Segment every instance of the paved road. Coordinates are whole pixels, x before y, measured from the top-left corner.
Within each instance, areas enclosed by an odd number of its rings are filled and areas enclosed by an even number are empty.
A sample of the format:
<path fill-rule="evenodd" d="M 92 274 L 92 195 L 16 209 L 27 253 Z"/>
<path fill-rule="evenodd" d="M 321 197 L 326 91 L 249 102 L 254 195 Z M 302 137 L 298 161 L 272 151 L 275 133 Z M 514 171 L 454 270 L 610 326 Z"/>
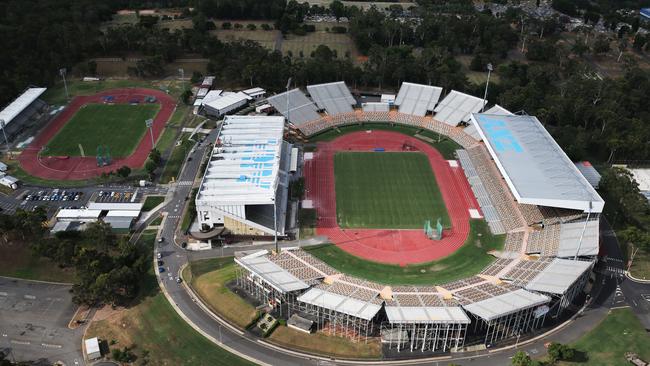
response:
<path fill-rule="evenodd" d="M 191 186 L 186 183 L 177 185 L 171 189 L 167 197 L 167 204 L 164 209 L 168 214 L 161 232 L 164 241 L 158 244 L 155 253 L 161 253 L 164 262 L 165 272 L 161 273 L 162 285 L 177 307 L 185 317 L 204 332 L 229 347 L 262 363 L 277 365 L 319 365 L 330 362 L 338 364 L 351 364 L 350 362 L 318 359 L 287 352 L 270 347 L 237 331 L 223 325 L 220 320 L 203 310 L 175 279 L 180 268 L 190 259 L 207 258 L 231 255 L 237 250 L 268 247 L 264 246 L 245 247 L 236 246 L 201 252 L 189 252 L 174 244 L 174 239 L 179 235 L 176 231 L 185 202 L 185 198 L 190 194 Z M 592 295 L 593 299 L 592 304 L 569 325 L 549 336 L 518 348 L 532 355 L 541 355 L 545 352 L 544 343 L 551 341 L 567 343 L 575 340 L 598 324 L 606 315 L 610 308 L 625 303 L 625 299 L 617 296 L 617 286 L 621 279 L 619 272 L 611 273 L 605 270 L 597 275 Z M 408 364 L 432 364 L 438 361 L 444 365 L 451 362 L 462 365 L 505 365 L 510 363 L 515 350 L 496 351 L 495 352 L 483 351 L 475 353 L 464 353 L 433 359 L 408 361 Z M 193 159 L 184 166 L 179 182 L 192 182 L 200 166 L 200 157 L 205 151 L 205 142 L 191 154 Z M 214 141 L 216 137 L 216 130 L 206 137 L 206 141 Z"/>
<path fill-rule="evenodd" d="M 0 348 L 10 354 L 10 359 L 21 360 L 46 360 L 50 364 L 60 360 L 67 365 L 84 365 L 81 347 L 81 343 L 84 327 L 79 327 L 73 330 L 67 327 L 76 309 L 72 302 L 69 285 L 50 284 L 24 280 L 11 279 L 0 277 Z"/>

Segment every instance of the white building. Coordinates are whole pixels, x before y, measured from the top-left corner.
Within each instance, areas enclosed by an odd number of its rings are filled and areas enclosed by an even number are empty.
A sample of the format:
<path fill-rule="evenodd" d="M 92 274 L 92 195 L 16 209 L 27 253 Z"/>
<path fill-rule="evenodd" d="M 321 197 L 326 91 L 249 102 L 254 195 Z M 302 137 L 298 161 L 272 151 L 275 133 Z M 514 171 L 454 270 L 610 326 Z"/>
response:
<path fill-rule="evenodd" d="M 14 190 L 18 188 L 19 180 L 13 176 L 5 175 L 0 178 L 0 185 L 2 185 L 10 188 Z"/>
<path fill-rule="evenodd" d="M 97 337 L 93 337 L 95 338 L 85 339 L 84 342 L 87 357 L 89 360 L 93 360 L 101 358 L 101 353 L 99 343 L 99 341 Z"/>
<path fill-rule="evenodd" d="M 243 91 L 243 93 L 244 93 L 249 96 L 255 100 L 263 99 L 266 93 L 265 89 L 257 87 L 254 88 L 251 88 Z"/>
<path fill-rule="evenodd" d="M 246 105 L 252 98 L 243 92 L 238 92 L 236 93 L 223 93 L 219 98 L 203 103 L 204 112 L 208 115 L 216 117 L 221 117 Z"/>
<path fill-rule="evenodd" d="M 285 119 L 280 116 L 227 116 L 224 121 L 219 132 L 210 161 L 206 169 L 196 200 L 198 222 L 202 232 L 221 231 L 225 229 L 236 235 L 255 236 L 269 236 L 274 234 L 274 225 L 279 236 L 284 234 L 288 187 L 288 171 L 290 167 L 291 145 L 283 141 Z"/>
<path fill-rule="evenodd" d="M 1 162 L 0 163 L 0 172 L 6 172 L 8 168 L 7 165 Z"/>

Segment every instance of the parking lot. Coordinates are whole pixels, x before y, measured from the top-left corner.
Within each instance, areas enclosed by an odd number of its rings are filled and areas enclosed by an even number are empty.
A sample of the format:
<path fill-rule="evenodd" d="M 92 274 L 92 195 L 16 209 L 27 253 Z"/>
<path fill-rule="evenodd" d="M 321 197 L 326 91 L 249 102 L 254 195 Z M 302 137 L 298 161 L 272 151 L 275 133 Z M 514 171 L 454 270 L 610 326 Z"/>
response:
<path fill-rule="evenodd" d="M 61 361 L 68 365 L 84 365 L 81 349 L 81 339 L 83 332 L 83 326 L 73 330 L 68 328 L 68 324 L 76 309 L 71 300 L 70 286 L 41 283 L 37 282 L 4 278 L 0 277 L 0 349 L 11 352 L 10 356 L 18 360 L 37 360 L 44 359 L 48 360 L 48 364 Z"/>
<path fill-rule="evenodd" d="M 45 189 L 43 190 L 39 190 L 27 191 L 25 195 L 23 195 L 23 200 L 26 201 L 80 201 L 84 195 L 84 191 L 65 190 L 55 189 L 49 190 Z"/>
<path fill-rule="evenodd" d="M 139 202 L 142 196 L 136 191 L 119 191 L 101 190 L 97 192 L 94 198 L 94 202 L 105 203 L 120 203 Z"/>

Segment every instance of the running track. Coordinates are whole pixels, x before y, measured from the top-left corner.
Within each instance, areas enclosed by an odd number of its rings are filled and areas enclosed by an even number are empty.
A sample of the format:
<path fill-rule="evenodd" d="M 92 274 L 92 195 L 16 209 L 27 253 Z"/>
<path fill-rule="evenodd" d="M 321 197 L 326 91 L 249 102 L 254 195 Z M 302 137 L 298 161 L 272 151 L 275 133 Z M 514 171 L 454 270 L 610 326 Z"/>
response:
<path fill-rule="evenodd" d="M 311 200 L 317 210 L 319 219 L 316 231 L 318 235 L 325 235 L 340 248 L 351 254 L 373 261 L 403 265 L 433 261 L 449 255 L 462 246 L 466 240 L 470 231 L 469 218 L 469 208 L 478 209 L 478 205 L 461 167 L 452 168 L 436 149 L 424 142 L 413 137 L 394 132 L 373 130 L 372 132 L 363 131 L 347 134 L 329 142 L 318 143 L 313 159 L 305 161 L 306 199 Z M 337 225 L 334 179 L 334 152 L 345 150 L 358 151 L 371 151 L 375 148 L 383 148 L 387 151 L 402 151 L 403 143 L 407 143 L 418 151 L 427 155 L 438 184 L 451 221 L 451 229 L 444 231 L 442 241 L 430 241 L 422 230 L 342 229 Z"/>
<path fill-rule="evenodd" d="M 95 155 L 88 157 L 52 157 L 40 156 L 39 153 L 58 132 L 83 105 L 91 103 L 103 103 L 102 96 L 114 96 L 114 103 L 127 103 L 132 100 L 137 99 L 140 103 L 144 102 L 144 96 L 155 96 L 161 107 L 154 119 L 152 130 L 155 142 L 161 134 L 165 125 L 175 110 L 176 104 L 173 98 L 160 90 L 140 88 L 125 88 L 108 90 L 89 96 L 78 96 L 41 131 L 24 151 L 18 157 L 21 166 L 28 174 L 49 180 L 76 180 L 87 179 L 99 176 L 101 173 L 113 171 L 124 165 L 134 169 L 142 168 L 152 148 L 148 130 L 143 137 L 133 154 L 127 157 L 113 159 L 112 164 L 104 167 L 97 167 Z"/>

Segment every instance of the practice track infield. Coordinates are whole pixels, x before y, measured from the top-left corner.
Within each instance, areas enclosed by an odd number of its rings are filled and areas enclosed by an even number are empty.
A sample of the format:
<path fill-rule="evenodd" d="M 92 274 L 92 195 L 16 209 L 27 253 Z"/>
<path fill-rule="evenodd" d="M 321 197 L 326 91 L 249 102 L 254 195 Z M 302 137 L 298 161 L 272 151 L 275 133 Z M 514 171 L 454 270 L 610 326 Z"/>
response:
<path fill-rule="evenodd" d="M 143 136 L 146 130 L 145 120 L 154 118 L 160 108 L 158 104 L 97 104 L 93 103 L 82 106 L 48 144 L 43 154 L 49 156 L 81 156 L 81 151 L 79 145 L 81 145 L 86 156 L 96 156 L 99 145 L 108 147 L 112 158 L 125 157 L 131 155 Z"/>
<path fill-rule="evenodd" d="M 402 265 L 428 262 L 448 256 L 462 246 L 468 238 L 470 230 L 469 218 L 469 209 L 479 209 L 468 182 L 460 166 L 452 167 L 435 148 L 416 138 L 395 132 L 378 130 L 353 132 L 327 142 L 319 142 L 312 158 L 305 160 L 306 200 L 311 200 L 318 214 L 316 234 L 326 236 L 340 248 L 351 254 L 372 261 Z M 382 148 L 387 152 L 402 152 L 405 145 L 412 146 L 411 150 L 425 154 L 439 186 L 440 193 L 448 214 L 450 226 L 443 233 L 443 238 L 439 241 L 432 241 L 427 238 L 422 228 L 416 229 L 365 229 L 361 228 L 349 229 L 341 228 L 338 223 L 335 188 L 334 157 L 337 152 L 371 152 L 378 148 Z"/>
<path fill-rule="evenodd" d="M 444 225 L 448 226 L 449 219 L 437 184 L 426 155 L 416 152 L 337 152 L 334 159 L 337 217 L 338 225 L 343 228 L 417 229 L 423 227 L 426 220 L 430 220 L 433 226 L 439 217 Z"/>
<path fill-rule="evenodd" d="M 103 103 L 104 97 L 113 96 L 112 104 L 119 105 L 131 104 L 137 100 L 139 104 L 144 103 L 145 96 L 153 96 L 157 99 L 156 104 L 160 109 L 153 119 L 152 133 L 155 141 L 162 133 L 167 122 L 176 108 L 176 103 L 173 98 L 161 90 L 142 88 L 123 88 L 103 91 L 94 95 L 74 97 L 64 110 L 54 117 L 19 156 L 18 160 L 22 168 L 30 175 L 49 180 L 79 180 L 95 178 L 106 172 L 114 171 L 124 165 L 128 166 L 133 169 L 138 169 L 143 166 L 152 147 L 150 140 L 147 135 L 141 132 L 139 142 L 130 155 L 113 159 L 109 166 L 98 167 L 95 156 L 97 151 L 85 151 L 86 157 L 68 155 L 60 156 L 46 156 L 45 148 L 76 114 L 84 105 Z M 111 155 L 116 156 L 114 151 L 111 146 Z M 122 134 L 116 134 L 116 138 L 122 138 Z"/>

